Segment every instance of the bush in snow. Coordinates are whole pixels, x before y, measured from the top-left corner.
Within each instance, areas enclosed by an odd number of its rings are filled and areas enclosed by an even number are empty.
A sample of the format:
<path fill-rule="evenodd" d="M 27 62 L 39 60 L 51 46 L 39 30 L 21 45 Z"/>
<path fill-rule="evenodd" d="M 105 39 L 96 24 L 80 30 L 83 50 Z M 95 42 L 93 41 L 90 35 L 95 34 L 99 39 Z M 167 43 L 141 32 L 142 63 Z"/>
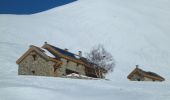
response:
<path fill-rule="evenodd" d="M 92 49 L 88 54 L 87 52 L 86 57 L 89 61 L 98 65 L 97 67 L 102 67 L 103 68 L 108 72 L 112 72 L 115 66 L 115 61 L 112 55 L 107 51 L 106 50 L 103 45 L 100 44 L 96 46 L 92 48 Z"/>

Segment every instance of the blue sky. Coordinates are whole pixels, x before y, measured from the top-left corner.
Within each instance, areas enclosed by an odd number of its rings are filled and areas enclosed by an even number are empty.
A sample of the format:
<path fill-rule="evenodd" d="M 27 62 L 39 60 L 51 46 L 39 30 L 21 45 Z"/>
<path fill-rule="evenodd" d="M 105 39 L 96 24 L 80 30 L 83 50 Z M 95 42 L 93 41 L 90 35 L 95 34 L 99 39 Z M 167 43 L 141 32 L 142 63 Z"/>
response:
<path fill-rule="evenodd" d="M 32 14 L 40 12 L 51 9 L 52 8 L 64 5 L 75 1 L 77 0 L 0 0 L 0 14 Z"/>

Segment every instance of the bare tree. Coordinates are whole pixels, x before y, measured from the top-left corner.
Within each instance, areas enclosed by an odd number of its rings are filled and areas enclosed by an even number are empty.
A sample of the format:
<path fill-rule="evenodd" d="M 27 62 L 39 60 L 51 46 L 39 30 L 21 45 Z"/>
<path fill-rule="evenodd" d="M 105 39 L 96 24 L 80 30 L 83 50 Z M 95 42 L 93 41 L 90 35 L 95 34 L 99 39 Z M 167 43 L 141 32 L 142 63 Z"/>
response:
<path fill-rule="evenodd" d="M 107 72 L 112 72 L 115 66 L 115 60 L 114 60 L 112 55 L 110 54 L 112 53 L 107 52 L 104 47 L 104 46 L 100 44 L 96 46 L 92 48 L 92 49 L 88 54 L 87 52 L 86 57 L 89 61 L 98 65 L 98 67 L 104 68 Z"/>

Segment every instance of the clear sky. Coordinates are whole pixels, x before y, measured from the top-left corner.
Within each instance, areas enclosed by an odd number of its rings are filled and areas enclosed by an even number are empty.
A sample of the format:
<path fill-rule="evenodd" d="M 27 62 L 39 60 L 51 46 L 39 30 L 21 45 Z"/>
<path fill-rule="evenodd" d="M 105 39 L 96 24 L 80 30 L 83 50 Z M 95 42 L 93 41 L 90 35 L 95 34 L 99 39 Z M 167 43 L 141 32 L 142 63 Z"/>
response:
<path fill-rule="evenodd" d="M 0 14 L 32 14 L 47 10 L 52 8 L 60 6 L 76 1 L 77 0 L 0 0 Z"/>

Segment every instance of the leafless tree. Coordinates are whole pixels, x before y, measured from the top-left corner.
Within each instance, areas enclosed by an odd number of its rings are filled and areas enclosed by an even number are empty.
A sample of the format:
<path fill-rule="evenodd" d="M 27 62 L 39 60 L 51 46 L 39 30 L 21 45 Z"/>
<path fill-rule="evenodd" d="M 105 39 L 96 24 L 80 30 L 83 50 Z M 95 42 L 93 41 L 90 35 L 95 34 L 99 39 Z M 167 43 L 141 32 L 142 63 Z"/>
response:
<path fill-rule="evenodd" d="M 102 67 L 103 68 L 108 72 L 112 72 L 115 66 L 115 61 L 112 55 L 110 54 L 112 53 L 107 52 L 103 45 L 100 44 L 96 46 L 92 48 L 92 49 L 88 54 L 87 52 L 86 57 L 89 61 L 98 65 L 98 67 Z"/>

